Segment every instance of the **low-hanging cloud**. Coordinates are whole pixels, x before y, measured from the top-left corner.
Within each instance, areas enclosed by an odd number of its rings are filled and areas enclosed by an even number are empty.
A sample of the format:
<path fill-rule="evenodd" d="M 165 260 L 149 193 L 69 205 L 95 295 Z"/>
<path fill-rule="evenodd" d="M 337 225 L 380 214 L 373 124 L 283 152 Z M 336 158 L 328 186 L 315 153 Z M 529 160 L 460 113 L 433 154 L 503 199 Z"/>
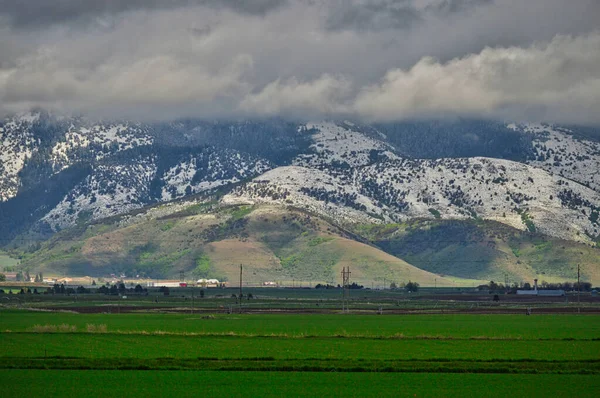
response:
<path fill-rule="evenodd" d="M 563 0 L 291 0 L 265 0 L 250 2 L 240 0 L 104 1 L 62 1 L 46 14 L 22 4 L 39 2 L 0 2 L 0 20 L 11 21 L 0 25 L 0 116 L 37 107 L 68 113 L 81 113 L 110 118 L 147 118 L 164 120 L 180 117 L 222 118 L 271 117 L 317 118 L 356 117 L 372 120 L 395 120 L 404 118 L 461 115 L 521 120 L 527 119 L 600 124 L 600 33 L 596 30 L 600 4 L 594 0 L 573 0 L 566 6 Z"/>
<path fill-rule="evenodd" d="M 286 114 L 299 118 L 326 116 L 338 116 L 349 111 L 344 102 L 348 97 L 352 84 L 344 78 L 327 75 L 324 75 L 310 82 L 300 82 L 293 78 L 285 82 L 278 80 L 270 83 L 258 93 L 246 96 L 241 102 L 240 106 L 242 110 L 250 114 L 258 114 L 264 116 L 274 116 Z"/>

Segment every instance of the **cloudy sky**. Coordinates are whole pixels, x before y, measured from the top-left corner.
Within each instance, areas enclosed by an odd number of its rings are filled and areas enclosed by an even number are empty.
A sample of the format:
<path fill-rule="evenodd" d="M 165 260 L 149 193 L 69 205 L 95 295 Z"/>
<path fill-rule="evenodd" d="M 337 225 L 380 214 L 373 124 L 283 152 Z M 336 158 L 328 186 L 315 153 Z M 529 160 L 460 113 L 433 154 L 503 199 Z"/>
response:
<path fill-rule="evenodd" d="M 41 107 L 59 112 L 93 114 L 101 117 L 163 119 L 180 117 L 227 118 L 281 116 L 307 119 L 349 117 L 381 121 L 420 117 L 471 116 L 521 120 L 543 120 L 569 123 L 600 124 L 600 0 L 111 0 L 0 0 L 0 115 Z"/>

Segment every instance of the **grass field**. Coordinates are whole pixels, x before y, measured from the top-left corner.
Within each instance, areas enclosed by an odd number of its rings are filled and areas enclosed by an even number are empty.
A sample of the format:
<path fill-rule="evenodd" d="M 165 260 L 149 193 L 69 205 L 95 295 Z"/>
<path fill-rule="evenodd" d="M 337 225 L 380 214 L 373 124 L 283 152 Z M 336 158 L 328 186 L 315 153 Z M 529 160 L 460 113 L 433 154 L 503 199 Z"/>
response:
<path fill-rule="evenodd" d="M 568 361 L 599 360 L 600 341 L 462 340 L 410 339 L 327 338 L 304 338 L 227 336 L 219 337 L 168 335 L 122 335 L 106 333 L 92 335 L 63 333 L 49 334 L 24 333 L 10 333 L 2 335 L 3 357 L 36 357 L 101 358 L 135 358 L 140 359 L 163 358 L 190 358 L 241 359 L 264 358 L 279 360 L 306 360 L 310 359 L 329 360 L 474 360 L 491 361 L 495 360 L 512 361 L 535 360 Z"/>
<path fill-rule="evenodd" d="M 529 340 L 552 339 L 600 339 L 600 317 L 571 315 L 541 315 L 530 317 L 519 315 L 436 315 L 386 316 L 332 315 L 246 315 L 242 314 L 216 315 L 211 319 L 203 319 L 199 314 L 162 314 L 150 313 L 128 314 L 86 314 L 7 310 L 0 312 L 0 331 L 27 332 L 35 325 L 54 325 L 67 324 L 76 326 L 78 332 L 84 332 L 87 324 L 106 324 L 108 332 L 153 332 L 157 331 L 214 334 L 229 334 L 267 336 L 271 335 L 336 337 L 340 336 L 359 337 L 392 337 L 400 334 L 407 337 L 425 336 L 464 339 L 485 337 L 490 338 Z"/>
<path fill-rule="evenodd" d="M 5 266 L 6 267 L 11 267 L 15 266 L 19 264 L 19 260 L 11 257 L 4 253 L 4 252 L 0 251 L 0 271 L 1 273 Z"/>
<path fill-rule="evenodd" d="M 547 375 L 449 374 L 337 373 L 289 372 L 236 372 L 233 378 L 231 372 L 141 371 L 72 371 L 68 373 L 52 370 L 6 370 L 1 373 L 4 379 L 11 381 L 11 394 L 15 396 L 66 396 L 75 394 L 85 396 L 144 396 L 190 396 L 271 397 L 312 396 L 331 397 L 366 397 L 370 396 L 387 397 L 457 397 L 472 396 L 501 397 L 520 395 L 535 396 L 563 396 L 592 397 L 600 388 L 600 378 L 588 375 Z"/>
<path fill-rule="evenodd" d="M 600 317 L 576 315 L 382 315 L 327 314 L 213 315 L 158 313 L 86 314 L 0 309 L 0 373 L 15 396 L 36 395 L 56 396 L 74 392 L 95 396 L 117 392 L 121 395 L 183 395 L 272 396 L 502 396 L 524 393 L 531 396 L 558 395 L 592 396 L 600 386 Z"/>

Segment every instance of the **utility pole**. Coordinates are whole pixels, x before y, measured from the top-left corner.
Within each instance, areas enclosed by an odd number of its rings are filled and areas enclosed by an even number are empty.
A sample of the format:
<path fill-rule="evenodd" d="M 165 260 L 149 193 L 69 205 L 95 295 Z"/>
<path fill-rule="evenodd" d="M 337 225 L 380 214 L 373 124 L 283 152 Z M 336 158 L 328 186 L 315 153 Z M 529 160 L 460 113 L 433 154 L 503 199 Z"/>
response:
<path fill-rule="evenodd" d="M 195 284 L 193 284 L 192 287 L 192 293 L 191 291 L 192 301 L 191 314 L 193 314 L 194 308 L 194 294 Z"/>
<path fill-rule="evenodd" d="M 239 300 L 240 314 L 242 311 L 242 292 L 243 274 L 243 266 L 244 265 L 240 264 L 240 270 L 239 289 Z"/>
<path fill-rule="evenodd" d="M 578 313 L 580 313 L 580 266 L 578 263 L 577 270 L 577 274 L 578 296 Z"/>

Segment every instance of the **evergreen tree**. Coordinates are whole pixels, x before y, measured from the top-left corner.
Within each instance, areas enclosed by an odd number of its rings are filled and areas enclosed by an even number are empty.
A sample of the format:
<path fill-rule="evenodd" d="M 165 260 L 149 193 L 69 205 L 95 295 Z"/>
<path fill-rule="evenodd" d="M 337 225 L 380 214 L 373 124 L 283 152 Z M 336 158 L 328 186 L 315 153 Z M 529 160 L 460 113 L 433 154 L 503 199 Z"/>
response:
<path fill-rule="evenodd" d="M 417 292 L 419 288 L 420 285 L 416 282 L 409 281 L 405 286 L 405 290 L 409 292 Z"/>

